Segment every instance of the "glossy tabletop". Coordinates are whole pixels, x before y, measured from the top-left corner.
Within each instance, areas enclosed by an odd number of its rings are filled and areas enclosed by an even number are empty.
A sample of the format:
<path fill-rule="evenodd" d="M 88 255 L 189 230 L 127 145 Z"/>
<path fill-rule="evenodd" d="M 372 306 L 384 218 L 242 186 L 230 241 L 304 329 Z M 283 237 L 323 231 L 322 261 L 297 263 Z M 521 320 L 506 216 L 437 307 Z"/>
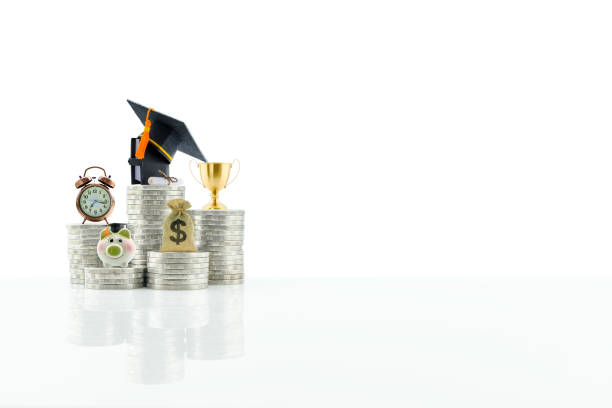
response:
<path fill-rule="evenodd" d="M 611 406 L 612 363 L 611 280 L 606 278 L 414 278 L 396 279 L 248 279 L 244 286 L 221 286 L 199 291 L 167 292 L 148 290 L 98 291 L 72 287 L 63 280 L 2 280 L 0 290 L 3 330 L 0 339 L 0 406 L 110 406 L 319 407 L 323 406 L 418 407 L 604 407 Z"/>

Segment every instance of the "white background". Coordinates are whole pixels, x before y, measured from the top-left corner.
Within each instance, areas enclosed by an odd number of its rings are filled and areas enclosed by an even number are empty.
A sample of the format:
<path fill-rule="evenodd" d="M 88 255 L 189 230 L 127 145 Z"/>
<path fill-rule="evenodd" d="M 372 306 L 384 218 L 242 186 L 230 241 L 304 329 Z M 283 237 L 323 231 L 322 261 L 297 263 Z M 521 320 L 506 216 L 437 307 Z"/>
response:
<path fill-rule="evenodd" d="M 612 95 L 611 12 L 606 1 L 306 1 L 128 2 L 13 2 L 0 5 L 0 108 L 2 147 L 3 277 L 39 275 L 67 277 L 65 223 L 78 222 L 73 184 L 84 168 L 96 164 L 107 168 L 116 182 L 117 209 L 111 221 L 126 221 L 124 191 L 129 181 L 129 144 L 143 128 L 125 100 L 130 99 L 185 121 L 205 155 L 212 161 L 242 160 L 242 173 L 221 197 L 230 207 L 246 209 L 246 273 L 250 276 L 330 276 L 436 274 L 517 275 L 608 274 L 611 238 L 610 149 Z M 170 172 L 187 180 L 187 198 L 198 208 L 208 200 L 204 191 L 189 177 L 186 156 L 178 153 Z"/>

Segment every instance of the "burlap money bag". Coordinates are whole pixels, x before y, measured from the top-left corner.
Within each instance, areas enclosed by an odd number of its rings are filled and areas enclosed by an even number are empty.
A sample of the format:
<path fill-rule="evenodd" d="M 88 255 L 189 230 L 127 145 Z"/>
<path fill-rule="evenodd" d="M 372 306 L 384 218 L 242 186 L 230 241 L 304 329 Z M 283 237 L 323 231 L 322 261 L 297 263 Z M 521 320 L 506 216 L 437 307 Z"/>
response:
<path fill-rule="evenodd" d="M 194 242 L 194 225 L 192 217 L 187 211 L 192 205 L 187 201 L 181 198 L 170 200 L 167 204 L 172 210 L 171 214 L 166 217 L 163 224 L 163 229 L 162 244 L 159 252 L 197 252 Z"/>

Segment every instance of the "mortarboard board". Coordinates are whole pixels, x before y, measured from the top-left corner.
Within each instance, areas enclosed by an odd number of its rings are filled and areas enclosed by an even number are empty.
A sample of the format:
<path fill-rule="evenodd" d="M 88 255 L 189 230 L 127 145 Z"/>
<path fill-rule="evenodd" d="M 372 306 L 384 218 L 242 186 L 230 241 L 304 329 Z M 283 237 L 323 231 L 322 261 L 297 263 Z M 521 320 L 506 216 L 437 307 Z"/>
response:
<path fill-rule="evenodd" d="M 116 233 L 125 228 L 126 228 L 127 224 L 123 223 L 111 223 L 109 224 L 110 230 L 111 232 Z"/>
<path fill-rule="evenodd" d="M 207 161 L 183 122 L 128 100 L 128 102 L 146 129 L 138 138 L 131 138 L 131 156 L 128 162 L 131 166 L 131 184 L 145 184 L 150 176 L 158 176 L 159 169 L 169 176 L 169 166 L 177 150 L 203 161 Z"/>

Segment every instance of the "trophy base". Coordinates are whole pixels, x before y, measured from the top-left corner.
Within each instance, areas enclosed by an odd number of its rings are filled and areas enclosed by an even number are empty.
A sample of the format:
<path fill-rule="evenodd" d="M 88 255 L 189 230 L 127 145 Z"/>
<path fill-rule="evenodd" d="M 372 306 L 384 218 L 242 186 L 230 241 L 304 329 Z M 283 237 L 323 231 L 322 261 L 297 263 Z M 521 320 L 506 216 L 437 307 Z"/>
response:
<path fill-rule="evenodd" d="M 203 207 L 204 210 L 223 210 L 227 209 L 227 206 L 219 202 L 211 202 Z"/>

